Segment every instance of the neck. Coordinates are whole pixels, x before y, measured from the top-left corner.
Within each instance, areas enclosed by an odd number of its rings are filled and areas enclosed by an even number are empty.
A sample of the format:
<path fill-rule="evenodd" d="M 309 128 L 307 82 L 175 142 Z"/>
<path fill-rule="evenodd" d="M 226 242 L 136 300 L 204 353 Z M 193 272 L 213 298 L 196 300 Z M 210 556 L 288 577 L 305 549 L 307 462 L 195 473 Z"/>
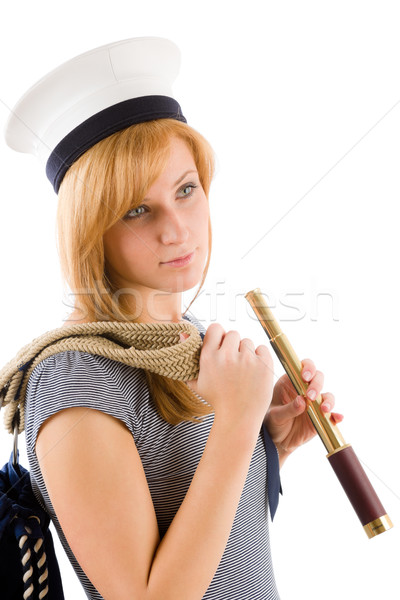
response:
<path fill-rule="evenodd" d="M 124 300 L 124 308 L 132 317 L 132 322 L 149 323 L 169 323 L 184 322 L 182 315 L 182 292 L 172 293 L 149 289 L 143 289 L 139 290 L 135 288 L 131 294 L 126 294 Z M 83 318 L 79 308 L 75 308 L 74 310 L 64 322 L 64 324 L 90 323 L 90 319 Z"/>
<path fill-rule="evenodd" d="M 136 290 L 133 296 L 128 296 L 128 303 L 131 299 L 130 311 L 135 315 L 135 321 L 147 323 L 157 323 L 182 322 L 182 292 L 172 293 L 158 290 L 148 289 Z"/>

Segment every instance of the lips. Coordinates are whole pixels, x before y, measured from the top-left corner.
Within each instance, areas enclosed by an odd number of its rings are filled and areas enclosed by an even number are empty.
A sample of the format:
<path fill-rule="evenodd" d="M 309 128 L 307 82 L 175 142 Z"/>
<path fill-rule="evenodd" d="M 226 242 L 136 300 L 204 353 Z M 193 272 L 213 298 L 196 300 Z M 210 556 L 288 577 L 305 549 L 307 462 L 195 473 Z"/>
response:
<path fill-rule="evenodd" d="M 188 263 L 191 259 L 194 253 L 194 251 L 193 251 L 189 253 L 173 259 L 171 261 L 167 261 L 160 264 L 173 265 L 180 266 Z"/>
<path fill-rule="evenodd" d="M 161 264 L 166 264 L 170 262 L 173 262 L 182 260 L 188 258 L 192 253 L 193 252 L 189 252 L 189 253 L 176 258 L 169 260 L 171 261 L 166 261 L 163 263 Z"/>

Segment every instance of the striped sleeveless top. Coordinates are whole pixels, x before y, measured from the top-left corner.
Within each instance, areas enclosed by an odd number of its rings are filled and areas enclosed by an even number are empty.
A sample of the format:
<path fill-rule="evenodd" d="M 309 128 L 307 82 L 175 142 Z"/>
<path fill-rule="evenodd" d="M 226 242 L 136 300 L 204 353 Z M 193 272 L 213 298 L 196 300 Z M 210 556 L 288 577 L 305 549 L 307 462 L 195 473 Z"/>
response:
<path fill-rule="evenodd" d="M 207 415 L 201 423 L 184 422 L 174 425 L 165 422 L 158 414 L 151 400 L 144 372 L 140 369 L 100 356 L 78 351 L 64 351 L 47 358 L 37 365 L 29 379 L 26 396 L 26 440 L 32 486 L 35 496 L 51 517 L 63 547 L 87 595 L 90 600 L 104 600 L 86 576 L 68 544 L 46 489 L 35 451 L 35 445 L 38 432 L 45 420 L 62 409 L 78 406 L 99 410 L 121 420 L 131 432 L 140 455 L 153 501 L 161 538 L 165 533 L 185 496 L 203 452 L 213 420 L 213 415 Z M 261 432 L 253 455 L 230 535 L 221 562 L 202 600 L 279 600 L 272 565 L 268 527 L 269 513 L 267 490 L 267 459 Z M 186 319 L 198 327 L 201 334 L 206 330 L 193 315 L 184 315 Z"/>

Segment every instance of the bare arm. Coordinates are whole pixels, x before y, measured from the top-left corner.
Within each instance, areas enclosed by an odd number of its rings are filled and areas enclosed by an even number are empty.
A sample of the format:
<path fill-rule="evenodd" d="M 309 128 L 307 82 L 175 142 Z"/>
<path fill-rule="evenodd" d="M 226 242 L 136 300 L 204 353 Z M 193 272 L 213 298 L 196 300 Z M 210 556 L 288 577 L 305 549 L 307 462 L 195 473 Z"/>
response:
<path fill-rule="evenodd" d="M 215 417 L 204 452 L 185 498 L 161 543 L 154 508 L 140 458 L 130 433 L 121 422 L 95 410 L 78 408 L 64 410 L 48 420 L 40 430 L 36 448 L 49 495 L 71 548 L 88 577 L 106 600 L 150 599 L 200 600 L 211 582 L 226 546 L 259 432 L 263 416 L 272 396 L 272 381 L 269 385 L 269 371 L 255 353 L 242 355 L 238 364 L 238 337 L 229 336 L 228 350 L 236 346 L 234 353 L 217 353 L 215 327 L 208 339 L 208 345 L 212 350 L 208 359 L 222 358 L 232 382 L 230 389 L 225 377 L 224 395 L 219 383 L 221 379 L 221 364 L 200 368 L 200 375 L 195 385 L 198 392 L 208 392 L 215 405 Z M 243 398 L 258 397 L 251 407 Z M 210 373 L 219 375 L 210 384 Z"/>
<path fill-rule="evenodd" d="M 160 544 L 156 518 L 150 494 L 138 453 L 130 433 L 123 424 L 109 416 L 94 410 L 82 408 L 73 408 L 62 411 L 45 423 L 40 432 L 36 448 L 47 488 L 57 515 L 71 548 L 88 577 L 106 600 L 130 600 L 134 598 L 199 599 L 204 595 L 222 556 L 229 535 L 256 441 L 255 436 L 242 437 L 239 428 L 229 429 L 214 423 L 203 455 L 184 501 Z"/>

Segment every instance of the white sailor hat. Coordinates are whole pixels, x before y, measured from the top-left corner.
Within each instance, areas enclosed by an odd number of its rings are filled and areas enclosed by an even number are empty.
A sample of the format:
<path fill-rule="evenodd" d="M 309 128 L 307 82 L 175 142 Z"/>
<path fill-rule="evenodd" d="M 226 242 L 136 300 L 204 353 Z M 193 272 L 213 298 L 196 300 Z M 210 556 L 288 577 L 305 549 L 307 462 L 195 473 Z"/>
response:
<path fill-rule="evenodd" d="M 141 37 L 121 41 L 105 45 L 75 57 L 47 74 L 28 90 L 16 104 L 6 125 L 5 135 L 7 144 L 15 150 L 36 155 L 46 164 L 46 173 L 57 194 L 63 178 L 69 167 L 87 150 L 99 141 L 120 130 L 137 123 L 163 118 L 172 118 L 186 122 L 178 102 L 173 98 L 171 86 L 178 74 L 180 63 L 180 52 L 176 45 L 167 39 L 152 37 Z"/>

